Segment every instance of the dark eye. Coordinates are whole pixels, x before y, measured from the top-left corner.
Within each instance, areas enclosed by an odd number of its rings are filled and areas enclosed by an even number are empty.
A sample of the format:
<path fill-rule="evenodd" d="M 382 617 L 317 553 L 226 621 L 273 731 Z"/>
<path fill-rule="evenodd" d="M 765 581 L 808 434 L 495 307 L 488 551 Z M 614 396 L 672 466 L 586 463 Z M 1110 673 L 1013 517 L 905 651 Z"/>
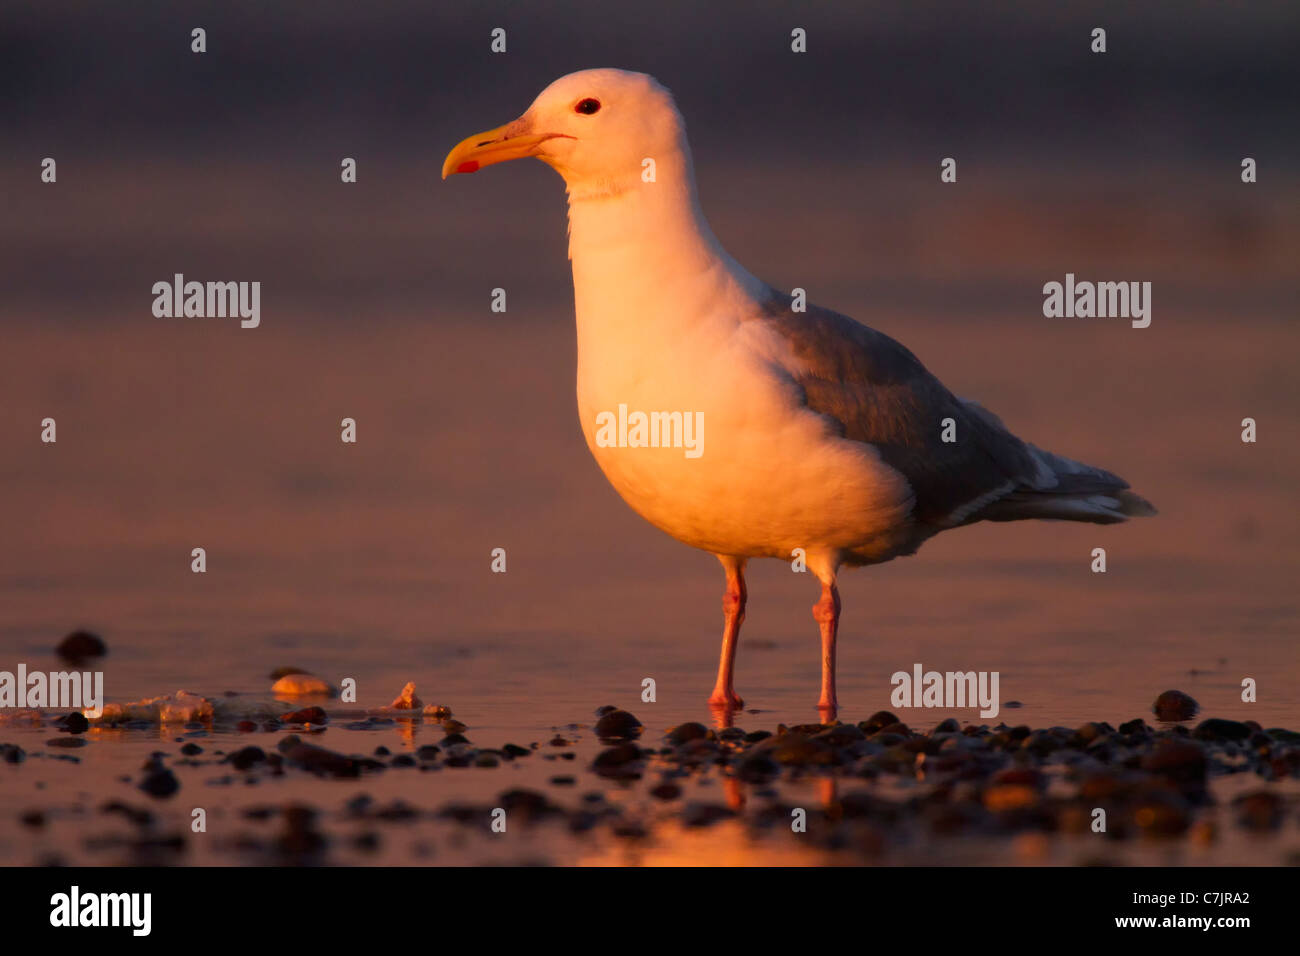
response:
<path fill-rule="evenodd" d="M 577 113 L 590 115 L 595 113 L 601 108 L 601 104 L 597 99 L 591 98 L 585 98 L 577 103 L 574 109 Z"/>

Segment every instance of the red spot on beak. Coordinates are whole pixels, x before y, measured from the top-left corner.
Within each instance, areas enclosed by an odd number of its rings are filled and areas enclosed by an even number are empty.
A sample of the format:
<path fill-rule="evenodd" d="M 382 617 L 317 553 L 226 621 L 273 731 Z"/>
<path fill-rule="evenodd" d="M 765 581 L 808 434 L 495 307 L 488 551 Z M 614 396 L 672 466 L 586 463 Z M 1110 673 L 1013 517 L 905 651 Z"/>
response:
<path fill-rule="evenodd" d="M 480 169 L 480 165 L 479 162 L 470 160 L 462 163 L 456 168 L 456 173 L 473 173 Z"/>

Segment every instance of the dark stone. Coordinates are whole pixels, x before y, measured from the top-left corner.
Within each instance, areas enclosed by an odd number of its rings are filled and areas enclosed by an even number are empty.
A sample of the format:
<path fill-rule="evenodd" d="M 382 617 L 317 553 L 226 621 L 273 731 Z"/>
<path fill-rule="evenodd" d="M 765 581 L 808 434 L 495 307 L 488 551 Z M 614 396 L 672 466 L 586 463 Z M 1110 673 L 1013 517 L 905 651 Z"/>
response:
<path fill-rule="evenodd" d="M 530 755 L 532 751 L 526 748 L 508 742 L 502 749 L 503 753 L 507 756 L 512 758 Z"/>
<path fill-rule="evenodd" d="M 699 722 L 687 722 L 671 729 L 666 736 L 669 742 L 675 746 L 679 746 L 691 740 L 707 738 L 709 734 L 709 729 Z"/>
<path fill-rule="evenodd" d="M 708 826 L 719 820 L 729 818 L 735 815 L 734 811 L 721 804 L 691 803 L 682 809 L 680 816 L 682 824 L 687 827 L 701 827 Z"/>
<path fill-rule="evenodd" d="M 81 712 L 73 712 L 58 719 L 55 723 L 61 730 L 73 734 L 80 734 L 86 732 L 89 728 L 89 721 Z"/>
<path fill-rule="evenodd" d="M 751 754 L 742 759 L 737 769 L 737 776 L 743 781 L 751 783 L 764 783 L 779 775 L 780 771 L 779 765 L 766 754 Z"/>
<path fill-rule="evenodd" d="M 162 767 L 147 774 L 139 785 L 139 789 L 158 799 L 163 799 L 173 796 L 180 788 L 179 782 L 173 773 L 168 769 Z"/>
<path fill-rule="evenodd" d="M 1150 730 L 1141 717 L 1121 724 L 1118 729 L 1121 734 L 1129 735 L 1138 734 L 1146 735 Z"/>
<path fill-rule="evenodd" d="M 70 736 L 68 737 L 54 738 L 46 741 L 46 746 L 50 747 L 67 749 L 78 748 L 87 746 L 88 741 L 81 737 Z"/>
<path fill-rule="evenodd" d="M 1277 793 L 1264 790 L 1257 790 L 1237 797 L 1233 802 L 1240 824 L 1245 828 L 1257 831 L 1265 831 L 1277 828 L 1282 822 L 1284 815 L 1284 799 Z"/>
<path fill-rule="evenodd" d="M 78 630 L 67 635 L 59 644 L 56 649 L 57 655 L 69 664 L 78 665 L 87 660 L 104 656 L 107 652 L 106 644 L 99 636 L 86 631 Z"/>
<path fill-rule="evenodd" d="M 681 796 L 682 790 L 678 784 L 666 781 L 659 784 L 650 790 L 650 794 L 657 799 L 667 801 L 674 800 Z"/>
<path fill-rule="evenodd" d="M 1173 722 L 1189 720 L 1198 712 L 1199 706 L 1195 700 L 1187 694 L 1177 690 L 1168 690 L 1159 695 L 1154 704 L 1153 709 L 1155 715 L 1160 721 Z"/>
<path fill-rule="evenodd" d="M 182 754 L 188 756 L 195 756 L 201 754 L 204 749 L 200 746 L 191 742 L 183 745 L 180 749 Z"/>
<path fill-rule="evenodd" d="M 1204 720 L 1195 727 L 1192 732 L 1193 738 L 1206 741 L 1244 740 L 1250 737 L 1252 731 L 1250 727 L 1244 723 L 1224 719 L 1212 718 Z"/>
<path fill-rule="evenodd" d="M 242 770 L 249 769 L 256 764 L 263 762 L 267 759 L 267 754 L 258 746 L 248 746 L 231 754 L 225 759 L 237 769 Z"/>
<path fill-rule="evenodd" d="M 603 739 L 614 740 L 624 740 L 635 739 L 641 735 L 643 726 L 639 720 L 629 712 L 621 710 L 617 710 L 604 714 L 596 724 L 596 734 Z"/>
<path fill-rule="evenodd" d="M 21 763 L 25 758 L 26 754 L 24 750 L 17 745 L 5 743 L 0 745 L 0 757 L 7 763 L 14 764 Z"/>
<path fill-rule="evenodd" d="M 893 713 L 886 711 L 878 711 L 866 720 L 859 723 L 858 726 L 864 733 L 870 735 L 887 726 L 899 723 L 898 719 Z"/>
<path fill-rule="evenodd" d="M 417 749 L 416 755 L 420 761 L 431 761 L 437 759 L 441 752 L 441 748 L 435 745 L 423 745 Z"/>
<path fill-rule="evenodd" d="M 328 717 L 324 709 L 318 706 L 312 706 L 284 714 L 279 718 L 286 723 L 300 723 L 323 724 L 328 722 Z"/>
<path fill-rule="evenodd" d="M 1208 766 L 1206 756 L 1200 745 L 1186 740 L 1166 739 L 1160 741 L 1141 761 L 1142 769 L 1164 777 L 1185 790 L 1203 788 Z"/>
<path fill-rule="evenodd" d="M 103 805 L 99 808 L 101 813 L 116 813 L 123 816 L 136 827 L 146 827 L 152 825 L 154 818 L 151 812 L 142 808 L 134 808 L 120 801 L 113 801 Z"/>

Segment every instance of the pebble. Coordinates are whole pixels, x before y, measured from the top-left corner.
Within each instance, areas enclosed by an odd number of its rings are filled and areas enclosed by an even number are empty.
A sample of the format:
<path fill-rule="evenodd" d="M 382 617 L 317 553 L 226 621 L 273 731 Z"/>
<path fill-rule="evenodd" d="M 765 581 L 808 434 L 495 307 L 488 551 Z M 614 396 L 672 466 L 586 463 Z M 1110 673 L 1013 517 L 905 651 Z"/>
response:
<path fill-rule="evenodd" d="M 413 682 L 408 682 L 402 689 L 397 698 L 393 700 L 389 706 L 395 709 L 421 709 L 425 706 L 415 692 L 416 686 Z"/>
<path fill-rule="evenodd" d="M 231 765 L 240 770 L 246 770 L 267 760 L 267 755 L 259 746 L 247 746 L 229 755 L 226 759 Z"/>
<path fill-rule="evenodd" d="M 631 713 L 623 710 L 614 710 L 603 715 L 597 723 L 595 729 L 597 736 L 607 740 L 626 740 L 638 738 L 641 734 L 643 729 L 642 723 Z"/>
<path fill-rule="evenodd" d="M 1158 720 L 1169 722 L 1175 722 L 1189 720 L 1198 712 L 1199 706 L 1195 700 L 1185 693 L 1177 690 L 1168 690 L 1158 696 L 1153 706 L 1154 713 Z"/>
<path fill-rule="evenodd" d="M 701 723 L 695 722 L 688 722 L 673 728 L 666 734 L 667 740 L 675 746 L 679 746 L 691 740 L 707 738 L 709 734 L 709 729 Z"/>
<path fill-rule="evenodd" d="M 323 680 L 312 675 L 300 672 L 294 672 L 283 676 L 276 680 L 271 689 L 272 694 L 282 696 L 334 696 L 334 688 Z"/>
<path fill-rule="evenodd" d="M 314 724 L 324 724 L 328 722 L 328 717 L 324 709 L 318 706 L 312 706 L 280 715 L 280 720 L 285 723 Z"/>
<path fill-rule="evenodd" d="M 85 733 L 89 728 L 89 721 L 82 713 L 75 711 L 55 721 L 55 725 L 65 732 L 73 734 L 78 734 Z"/>
<path fill-rule="evenodd" d="M 186 743 L 180 748 L 180 752 L 184 755 L 189 756 L 195 756 L 200 754 L 204 751 L 202 747 L 193 743 Z"/>
<path fill-rule="evenodd" d="M 106 656 L 107 647 L 104 641 L 98 635 L 82 630 L 78 630 L 67 635 L 59 644 L 56 649 L 58 656 L 68 663 L 74 665 L 79 665 L 90 659 Z"/>
<path fill-rule="evenodd" d="M 1223 719 L 1211 718 L 1202 721 L 1192 730 L 1192 737 L 1199 740 L 1207 741 L 1244 740 L 1249 738 L 1252 733 L 1251 727 L 1245 723 Z"/>
<path fill-rule="evenodd" d="M 171 770 L 160 767 L 148 772 L 139 785 L 139 789 L 158 799 L 163 799 L 173 796 L 180 788 L 179 782 Z"/>
<path fill-rule="evenodd" d="M 6 743 L 0 745 L 0 756 L 6 763 L 13 764 L 21 763 L 25 759 L 26 755 L 25 751 L 20 746 Z"/>

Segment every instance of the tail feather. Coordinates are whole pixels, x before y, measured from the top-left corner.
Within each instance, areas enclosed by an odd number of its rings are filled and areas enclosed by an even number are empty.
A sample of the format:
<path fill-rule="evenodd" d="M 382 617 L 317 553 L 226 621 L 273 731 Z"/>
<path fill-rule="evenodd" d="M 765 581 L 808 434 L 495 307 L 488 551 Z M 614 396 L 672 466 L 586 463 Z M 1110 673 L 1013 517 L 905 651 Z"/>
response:
<path fill-rule="evenodd" d="M 1151 503 L 1130 490 L 1127 482 L 1110 472 L 1028 446 L 1040 467 L 1040 473 L 1031 485 L 1021 487 L 983 509 L 979 516 L 983 520 L 1004 521 L 1031 519 L 1055 519 L 1107 524 L 1123 522 L 1129 518 L 1154 516 L 1157 512 Z"/>

